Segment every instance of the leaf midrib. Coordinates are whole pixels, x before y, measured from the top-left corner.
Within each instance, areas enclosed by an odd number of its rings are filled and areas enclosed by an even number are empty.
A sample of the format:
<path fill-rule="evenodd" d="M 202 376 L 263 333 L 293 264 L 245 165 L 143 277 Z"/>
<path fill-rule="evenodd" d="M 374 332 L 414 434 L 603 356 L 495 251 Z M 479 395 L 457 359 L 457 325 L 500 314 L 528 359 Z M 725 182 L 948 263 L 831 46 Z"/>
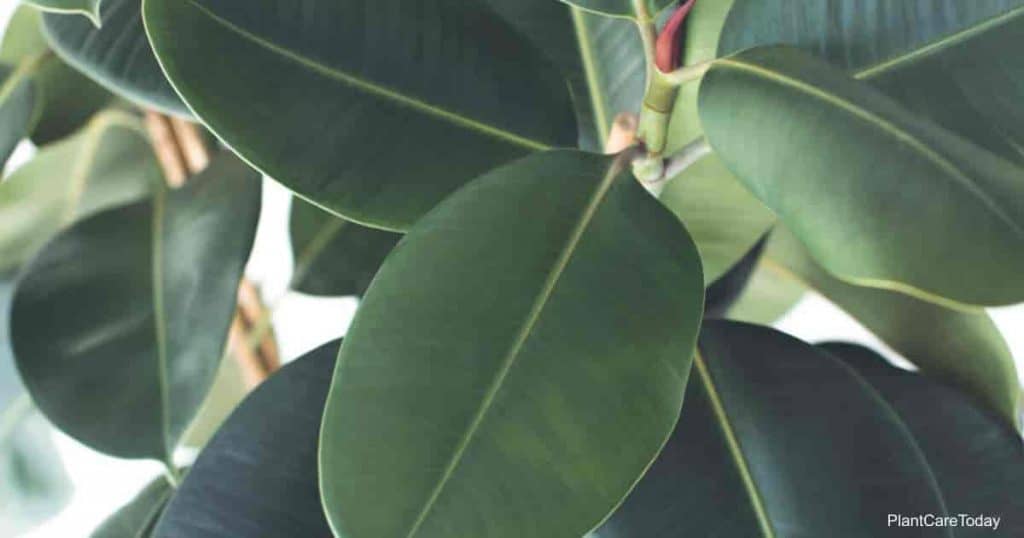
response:
<path fill-rule="evenodd" d="M 591 196 L 546 278 L 510 348 L 503 358 L 499 369 L 480 406 L 456 448 L 440 479 L 405 537 L 412 538 L 418 531 L 453 474 L 461 459 L 494 402 L 512 368 L 536 325 L 587 229 L 597 212 L 607 193 L 623 169 L 624 158 L 615 159 Z"/>
<path fill-rule="evenodd" d="M 1006 214 L 996 201 L 976 185 L 974 181 L 955 164 L 930 147 L 915 136 L 889 121 L 839 96 L 796 79 L 778 71 L 743 61 L 733 57 L 718 60 L 714 63 L 720 66 L 746 72 L 791 88 L 835 106 L 860 119 L 876 126 L 883 132 L 915 149 L 928 160 L 945 171 L 970 193 L 978 199 L 988 210 L 1011 229 L 1019 237 L 1024 238 L 1024 230 Z"/>
<path fill-rule="evenodd" d="M 184 0 L 195 9 L 226 29 L 268 51 L 282 56 L 326 77 L 349 85 L 375 96 L 393 101 L 431 116 L 469 130 L 478 132 L 532 150 L 546 150 L 552 148 L 550 144 L 532 139 L 451 111 L 437 106 L 389 87 L 362 78 L 332 66 L 326 65 L 312 58 L 274 43 L 226 19 L 194 0 Z"/>
<path fill-rule="evenodd" d="M 160 415 L 162 444 L 164 462 L 172 468 L 174 464 L 172 454 L 169 411 L 170 407 L 170 389 L 168 384 L 166 371 L 168 367 L 166 315 L 164 306 L 163 243 L 164 217 L 168 192 L 166 188 L 158 188 L 152 204 L 152 236 L 151 240 L 152 256 L 153 300 L 154 324 L 157 353 L 157 370 L 161 401 Z"/>

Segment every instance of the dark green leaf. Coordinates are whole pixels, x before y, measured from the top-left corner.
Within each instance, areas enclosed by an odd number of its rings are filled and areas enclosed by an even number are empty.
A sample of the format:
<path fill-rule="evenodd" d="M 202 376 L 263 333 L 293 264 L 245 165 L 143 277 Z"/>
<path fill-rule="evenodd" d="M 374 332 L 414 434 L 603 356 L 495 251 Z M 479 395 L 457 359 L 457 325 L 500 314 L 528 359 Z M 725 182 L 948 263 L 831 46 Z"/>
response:
<path fill-rule="evenodd" d="M 402 236 L 396 233 L 367 228 L 340 218 L 303 201 L 295 197 L 292 203 L 290 230 L 292 249 L 296 262 L 296 270 L 292 285 L 295 290 L 312 295 L 337 296 L 363 295 L 384 259 Z"/>
<path fill-rule="evenodd" d="M 44 33 L 53 48 L 63 59 L 89 77 L 118 95 L 146 107 L 186 117 L 190 113 L 164 76 L 153 54 L 144 30 L 141 14 L 141 0 L 104 0 L 100 9 L 102 25 L 98 27 L 85 18 L 54 14 L 44 14 Z M 211 56 L 208 50 L 204 55 Z"/>
<path fill-rule="evenodd" d="M 105 211 L 83 220 L 57 236 L 28 267 L 19 285 L 12 311 L 12 338 L 20 372 L 39 407 L 59 428 L 91 447 L 115 456 L 156 458 L 166 461 L 212 384 L 235 308 L 237 286 L 253 240 L 260 204 L 258 175 L 226 152 L 180 190 L 158 193 L 154 200 Z"/>
<path fill-rule="evenodd" d="M 301 196 L 344 217 L 374 227 L 403 231 L 452 191 L 482 172 L 535 150 L 576 144 L 577 134 L 565 78 L 483 0 L 441 0 L 411 8 L 406 0 L 252 0 L 242 3 L 223 0 L 146 0 L 144 7 L 147 29 L 163 68 L 195 113 L 245 159 Z"/>
<path fill-rule="evenodd" d="M 778 273 L 767 259 L 763 257 L 755 269 L 746 288 L 735 304 L 727 311 L 726 318 L 734 320 L 763 325 L 772 325 L 799 303 L 807 290 L 801 283 Z"/>
<path fill-rule="evenodd" d="M 86 215 L 142 198 L 162 181 L 161 173 L 140 122 L 136 117 L 117 111 L 106 111 L 94 117 L 84 129 L 71 138 L 41 149 L 33 159 L 17 170 L 0 185 L 0 274 L 16 269 L 26 262 L 60 230 Z"/>
<path fill-rule="evenodd" d="M 161 476 L 150 483 L 131 501 L 110 517 L 97 529 L 91 534 L 91 538 L 148 538 L 151 534 L 160 516 L 175 491 L 165 478 Z"/>
<path fill-rule="evenodd" d="M 820 347 L 843 360 L 859 372 L 886 400 L 899 415 L 915 437 L 935 475 L 951 514 L 988 515 L 1002 518 L 997 531 L 999 536 L 1024 536 L 1024 484 L 1024 445 L 1019 435 L 1000 420 L 976 407 L 975 403 L 956 390 L 920 375 L 895 368 L 870 349 L 851 344 L 825 344 Z M 990 528 L 966 527 L 955 530 L 956 537 L 989 537 L 995 535 Z"/>
<path fill-rule="evenodd" d="M 94 24 L 100 26 L 100 6 L 103 0 L 22 0 L 25 4 L 33 6 L 45 11 L 64 14 L 76 14 L 84 16 Z"/>
<path fill-rule="evenodd" d="M 635 0 L 561 0 L 567 3 L 571 4 L 592 12 L 619 17 L 635 17 Z M 674 2 L 674 0 L 642 0 L 648 11 L 652 16 Z"/>
<path fill-rule="evenodd" d="M 767 238 L 767 236 L 759 241 L 728 271 L 707 286 L 705 297 L 705 318 L 721 318 L 725 316 L 743 293 L 747 287 L 763 253 Z"/>
<path fill-rule="evenodd" d="M 39 93 L 30 76 L 41 59 L 37 57 L 16 66 L 0 64 L 0 172 L 19 143 L 30 134 L 39 117 L 40 107 Z"/>
<path fill-rule="evenodd" d="M 325 345 L 286 366 L 255 390 L 236 410 L 199 456 L 166 510 L 153 535 L 157 538 L 219 538 L 306 537 L 326 538 L 332 535 L 320 502 L 317 478 L 317 447 L 321 414 L 328 391 L 339 343 L 335 341 Z"/>
<path fill-rule="evenodd" d="M 644 90 L 645 72 L 645 59 L 640 35 L 633 21 L 599 15 L 560 2 L 548 0 L 488 0 L 495 10 L 538 46 L 567 76 L 573 95 L 580 135 L 580 148 L 603 153 L 611 125 L 617 114 L 624 112 L 639 113 Z"/>
<path fill-rule="evenodd" d="M 33 78 L 41 93 L 41 116 L 30 136 L 35 144 L 41 145 L 61 139 L 79 129 L 92 115 L 100 110 L 112 100 L 113 95 L 49 53 L 49 47 L 40 30 L 41 16 L 38 11 L 27 6 L 17 9 L 3 34 L 3 41 L 0 47 L 0 62 L 16 64 L 41 54 L 48 54 L 46 60 L 40 64 Z"/>
<path fill-rule="evenodd" d="M 1024 162 L 1024 118 L 1018 105 L 1024 85 L 1024 56 L 1010 52 L 1024 37 L 1024 0 L 991 0 L 964 2 L 941 0 L 881 0 L 867 4 L 857 0 L 736 0 L 723 31 L 719 52 L 724 55 L 757 45 L 788 43 L 815 54 L 829 62 L 867 80 L 917 114 L 925 116 L 965 138 L 1004 157 Z"/>
<path fill-rule="evenodd" d="M 858 320 L 887 344 L 928 374 L 960 388 L 981 402 L 1008 426 L 1017 428 L 1020 391 L 1014 358 L 998 329 L 984 311 L 955 311 L 901 294 L 847 284 L 833 277 L 812 261 L 796 239 L 781 228 L 774 231 L 765 260 L 765 268 L 784 278 L 793 279 L 817 291 Z"/>
<path fill-rule="evenodd" d="M 842 363 L 817 349 L 769 328 L 730 322 L 708 322 L 702 332 L 695 376 L 691 376 L 682 415 L 668 445 L 619 510 L 594 534 L 593 538 L 706 536 L 747 537 L 803 537 L 858 538 L 953 536 L 944 529 L 924 528 L 912 530 L 887 526 L 887 514 L 946 514 L 936 482 L 911 434 L 873 389 Z"/>
<path fill-rule="evenodd" d="M 560 150 L 534 155 L 485 175 L 460 190 L 422 220 L 390 254 L 367 293 L 343 345 L 324 417 L 320 449 L 321 487 L 329 519 L 337 534 L 354 537 L 580 536 L 600 522 L 623 498 L 663 444 L 677 418 L 701 314 L 703 286 L 699 257 L 685 229 L 624 170 L 625 159 Z"/>
<path fill-rule="evenodd" d="M 726 165 L 807 245 L 811 255 L 829 271 L 852 283 L 904 292 L 947 305 L 1000 305 L 1024 301 L 1024 279 L 1019 278 L 1024 262 L 1024 183 L 1019 182 L 1023 170 L 912 114 L 876 90 L 803 53 L 787 47 L 765 47 L 716 61 L 701 84 L 700 113 L 709 141 Z"/>

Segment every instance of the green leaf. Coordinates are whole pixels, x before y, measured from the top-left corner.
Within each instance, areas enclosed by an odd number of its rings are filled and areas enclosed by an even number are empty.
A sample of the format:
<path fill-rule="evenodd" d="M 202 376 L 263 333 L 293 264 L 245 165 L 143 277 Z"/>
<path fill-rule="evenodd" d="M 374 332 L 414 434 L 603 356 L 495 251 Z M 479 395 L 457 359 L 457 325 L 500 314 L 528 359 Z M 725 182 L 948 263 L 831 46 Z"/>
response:
<path fill-rule="evenodd" d="M 45 53 L 47 57 L 32 77 L 39 89 L 41 115 L 31 135 L 32 141 L 38 146 L 61 139 L 79 129 L 94 114 L 110 103 L 113 97 L 110 93 L 58 59 L 51 56 L 49 47 L 41 32 L 42 17 L 37 10 L 24 6 L 16 10 L 3 34 L 3 40 L 0 46 L 0 62 L 17 64 Z"/>
<path fill-rule="evenodd" d="M 177 191 L 160 191 L 153 200 L 101 212 L 81 221 L 57 236 L 25 270 L 13 304 L 11 329 L 19 370 L 38 406 L 57 427 L 90 447 L 115 456 L 167 460 L 206 395 L 216 373 L 235 308 L 237 287 L 253 240 L 260 204 L 259 176 L 226 152 L 217 157 L 208 169 Z"/>
<path fill-rule="evenodd" d="M 151 535 L 154 528 L 168 502 L 174 494 L 174 490 L 165 477 L 161 476 L 152 481 L 132 500 L 112 516 L 105 520 L 103 524 L 90 535 L 91 538 L 147 538 Z"/>
<path fill-rule="evenodd" d="M 419 222 L 388 257 L 366 295 L 343 345 L 323 420 L 320 454 L 321 492 L 334 533 L 355 538 L 381 536 L 430 537 L 439 536 L 580 536 L 600 522 L 623 498 L 662 446 L 678 416 L 702 309 L 703 279 L 697 250 L 680 222 L 656 202 L 624 168 L 627 159 L 567 151 L 536 154 L 472 181 Z"/>
<path fill-rule="evenodd" d="M 548 0 L 488 0 L 495 10 L 538 46 L 568 78 L 575 106 L 580 135 L 579 146 L 587 150 L 603 153 L 609 132 L 617 114 L 627 112 L 638 114 L 643 97 L 646 65 L 641 37 L 633 21 L 599 15 L 560 2 Z"/>
<path fill-rule="evenodd" d="M 673 180 L 668 183 L 659 198 L 661 202 L 680 218 L 692 235 L 701 255 L 707 286 L 717 280 L 731 268 L 768 232 L 775 220 L 775 215 L 728 172 L 717 157 L 711 155 L 695 163 Z"/>
<path fill-rule="evenodd" d="M 9 343 L 8 318 L 9 307 L 14 291 L 13 281 L 0 277 L 0 536 L 15 536 L 25 532 L 55 515 L 66 506 L 70 499 L 73 488 L 51 438 L 52 429 L 32 403 L 18 377 Z"/>
<path fill-rule="evenodd" d="M 907 293 L 947 305 L 1001 305 L 1024 301 L 1024 279 L 1019 278 L 1024 262 L 1024 186 L 1019 180 L 1022 169 L 981 149 L 912 114 L 884 95 L 810 56 L 788 47 L 765 47 L 716 61 L 701 84 L 700 115 L 711 145 L 726 165 L 807 245 L 812 256 L 830 272 L 849 282 Z"/>
<path fill-rule="evenodd" d="M 751 276 L 747 286 L 739 298 L 729 309 L 726 314 L 727 319 L 763 325 L 772 325 L 785 315 L 800 302 L 807 290 L 803 284 L 786 276 L 779 274 L 774 268 L 771 261 L 763 257 Z"/>
<path fill-rule="evenodd" d="M 22 0 L 24 4 L 30 5 L 44 11 L 62 14 L 77 14 L 85 17 L 98 27 L 101 23 L 100 14 L 100 6 L 103 0 Z"/>
<path fill-rule="evenodd" d="M 298 198 L 293 198 L 290 221 L 291 242 L 296 268 L 291 286 L 297 291 L 313 295 L 332 296 L 362 296 L 385 258 L 401 238 L 400 234 L 367 228 L 343 219 L 305 202 Z"/>
<path fill-rule="evenodd" d="M 591 538 L 666 536 L 787 537 L 795 536 L 847 538 L 908 536 L 907 529 L 887 526 L 887 514 L 947 514 L 936 482 L 913 437 L 897 416 L 867 383 L 836 359 L 800 341 L 769 328 L 723 321 L 707 322 L 701 335 L 700 349 L 680 420 L 666 448 L 617 512 Z M 952 537 L 947 529 L 921 528 L 910 534 L 919 537 Z"/>
<path fill-rule="evenodd" d="M 101 26 L 98 27 L 86 19 L 55 14 L 45 14 L 43 29 L 48 42 L 61 58 L 87 76 L 116 94 L 144 107 L 179 116 L 190 116 L 188 110 L 164 76 L 148 42 L 141 16 L 141 0 L 103 0 L 101 10 Z"/>
<path fill-rule="evenodd" d="M 724 318 L 729 311 L 746 289 L 753 275 L 755 269 L 763 253 L 767 239 L 766 235 L 760 240 L 728 271 L 719 278 L 707 285 L 705 295 L 705 318 Z"/>
<path fill-rule="evenodd" d="M 724 55 L 758 45 L 784 43 L 797 46 L 868 81 L 913 111 L 1003 157 L 1024 163 L 1024 119 L 1018 105 L 1024 80 L 1024 58 L 1008 52 L 1024 37 L 1024 0 L 992 0 L 954 4 L 943 0 L 881 0 L 868 4 L 855 0 L 736 0 L 722 34 L 719 52 Z"/>
<path fill-rule="evenodd" d="M 82 131 L 72 137 L 41 149 L 33 159 L 18 169 L 0 185 L 0 273 L 14 270 L 29 260 L 61 229 L 89 214 L 139 199 L 151 192 L 162 180 L 160 169 L 139 120 L 130 114 L 111 110 L 95 116 Z"/>
<path fill-rule="evenodd" d="M 1018 433 L 976 406 L 974 402 L 956 390 L 919 375 L 893 367 L 871 349 L 851 344 L 831 343 L 819 346 L 850 365 L 876 389 L 899 415 L 915 437 L 934 473 L 951 514 L 989 515 L 1003 518 L 998 529 L 1001 536 L 1018 536 L 1024 534 L 1024 498 L 1019 493 L 1024 487 L 1024 446 Z M 994 535 L 992 529 L 960 529 L 955 533 L 959 537 Z"/>
<path fill-rule="evenodd" d="M 15 66 L 0 64 L 0 173 L 17 146 L 32 130 L 38 120 L 41 106 L 38 91 L 31 78 L 38 58 Z"/>
<path fill-rule="evenodd" d="M 783 229 L 777 229 L 773 234 L 764 262 L 764 267 L 781 277 L 795 280 L 817 291 L 856 319 L 888 345 L 929 375 L 946 382 L 969 394 L 1011 427 L 1017 428 L 1020 391 L 1014 358 L 998 329 L 984 311 L 956 311 L 898 293 L 850 285 L 831 276 L 811 259 L 799 242 Z"/>
<path fill-rule="evenodd" d="M 619 17 L 636 17 L 636 13 L 635 8 L 636 0 L 560 0 L 588 11 L 605 15 L 609 15 Z M 674 3 L 674 0 L 642 0 L 649 14 L 653 16 L 666 7 Z"/>
<path fill-rule="evenodd" d="M 199 456 L 164 513 L 153 534 L 157 538 L 197 538 L 330 537 L 331 532 L 321 506 L 317 478 L 317 447 L 320 425 L 319 419 L 327 396 L 339 344 L 334 341 L 287 365 L 256 389 L 235 411 Z"/>
<path fill-rule="evenodd" d="M 301 196 L 348 219 L 374 227 L 401 231 L 407 228 L 444 197 L 480 173 L 538 149 L 575 145 L 577 134 L 565 78 L 483 0 L 440 0 L 413 9 L 403 0 L 307 0 L 255 0 L 243 3 L 220 0 L 146 0 L 143 7 L 147 30 L 162 65 L 175 86 L 203 122 L 248 161 Z"/>

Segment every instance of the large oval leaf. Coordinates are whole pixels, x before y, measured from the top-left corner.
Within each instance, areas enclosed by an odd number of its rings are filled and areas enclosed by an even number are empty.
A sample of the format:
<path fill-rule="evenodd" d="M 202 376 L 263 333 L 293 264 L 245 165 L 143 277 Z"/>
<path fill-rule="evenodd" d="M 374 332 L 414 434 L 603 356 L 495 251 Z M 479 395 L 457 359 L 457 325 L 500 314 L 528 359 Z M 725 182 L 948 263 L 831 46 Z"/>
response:
<path fill-rule="evenodd" d="M 120 111 L 106 111 L 96 116 L 81 132 L 66 140 L 41 149 L 33 159 L 18 169 L 0 185 L 0 273 L 13 270 L 26 262 L 61 229 L 86 215 L 142 198 L 160 184 L 162 176 L 149 142 L 138 118 Z"/>
<path fill-rule="evenodd" d="M 789 537 L 794 536 L 905 538 L 908 529 L 887 526 L 888 513 L 946 515 L 942 499 L 929 467 L 909 431 L 872 388 L 838 360 L 788 336 L 765 327 L 718 321 L 704 325 L 695 374 L 690 380 L 682 415 L 669 443 L 646 475 L 610 520 L 593 534 L 594 538 L 665 536 Z M 914 529 L 913 537 L 953 536 L 943 529 Z"/>
<path fill-rule="evenodd" d="M 945 304 L 996 305 L 1024 301 L 1024 281 L 1019 275 L 1024 263 L 1024 185 L 1019 180 L 1023 170 L 909 113 L 877 91 L 851 79 L 819 60 L 785 46 L 750 50 L 716 62 L 701 84 L 700 113 L 710 143 L 729 168 L 807 245 L 811 255 L 833 274 L 862 285 L 897 290 Z"/>
<path fill-rule="evenodd" d="M 988 0 L 964 3 L 945 0 L 880 0 L 866 4 L 857 0 L 736 0 L 723 30 L 719 51 L 722 56 L 753 46 L 783 43 L 794 45 L 872 83 L 911 110 L 1004 157 L 1024 162 L 1024 119 L 1018 105 L 1024 83 L 1024 58 L 1010 52 L 1024 33 L 1024 0 Z"/>
<path fill-rule="evenodd" d="M 113 92 L 145 107 L 176 115 L 187 116 L 189 112 L 165 78 L 153 54 L 145 33 L 141 16 L 141 0 L 103 0 L 100 10 L 102 25 L 98 27 L 85 18 L 54 14 L 44 14 L 44 33 L 54 50 L 68 63 Z"/>
<path fill-rule="evenodd" d="M 677 417 L 701 313 L 703 286 L 699 257 L 685 229 L 623 169 L 627 159 L 558 150 L 532 156 L 492 172 L 466 186 L 423 219 L 393 251 L 369 289 L 343 345 L 323 423 L 320 452 L 322 493 L 332 528 L 340 535 L 356 538 L 394 536 L 580 536 L 595 525 L 620 501 L 661 447 Z"/>
<path fill-rule="evenodd" d="M 574 5 L 586 10 L 605 15 L 609 15 L 621 17 L 636 17 L 636 0 L 561 0 L 567 3 Z M 652 15 L 656 14 L 669 5 L 674 3 L 674 0 L 641 0 L 648 14 Z"/>
<path fill-rule="evenodd" d="M 76 14 L 84 16 L 97 26 L 101 25 L 100 12 L 100 7 L 102 0 L 22 0 L 25 4 L 30 5 L 45 11 L 64 14 Z"/>
<path fill-rule="evenodd" d="M 812 260 L 797 240 L 783 228 L 774 231 L 762 267 L 783 278 L 795 280 L 816 291 L 855 318 L 883 341 L 927 374 L 942 380 L 969 394 L 1002 420 L 1008 427 L 1017 428 L 1019 421 L 1020 389 L 1014 358 L 995 324 L 984 311 L 956 311 L 898 293 L 847 284 L 830 275 Z"/>
<path fill-rule="evenodd" d="M 145 0 L 146 27 L 162 65 L 179 92 L 205 124 L 248 161 L 301 196 L 351 220 L 386 229 L 404 230 L 451 191 L 488 169 L 540 148 L 575 145 L 577 135 L 565 79 L 482 0 L 441 0 L 410 9 L 405 0 L 305 0 L 255 0 L 242 3 L 220 0 Z"/>
<path fill-rule="evenodd" d="M 317 480 L 317 444 L 320 426 L 319 418 L 327 396 L 339 343 L 335 341 L 322 346 L 283 368 L 255 390 L 228 419 L 198 458 L 163 515 L 153 535 L 157 538 L 252 538 L 272 536 L 327 537 L 331 535 L 320 501 Z"/>
<path fill-rule="evenodd" d="M 97 213 L 59 234 L 27 268 L 18 288 L 12 310 L 12 338 L 20 372 L 40 409 L 63 431 L 95 449 L 120 457 L 148 457 L 166 461 L 205 397 L 216 372 L 235 307 L 237 286 L 252 243 L 260 205 L 258 175 L 225 152 L 203 173 L 175 192 L 160 191 L 153 202 L 145 202 Z"/>
<path fill-rule="evenodd" d="M 31 134 L 31 139 L 37 146 L 58 140 L 74 132 L 86 123 L 88 119 L 111 101 L 111 94 L 63 62 L 53 56 L 40 30 L 42 22 L 40 12 L 24 5 L 15 12 L 3 33 L 3 40 L 0 46 L 0 62 L 18 64 L 40 54 L 48 55 L 32 76 L 39 90 L 41 115 Z"/>
<path fill-rule="evenodd" d="M 36 61 L 30 61 L 16 66 L 0 64 L 0 172 L 19 143 L 29 135 L 38 119 L 40 110 L 40 101 L 37 89 L 30 76 Z"/>
<path fill-rule="evenodd" d="M 999 536 L 1024 536 L 1024 498 L 1019 494 L 1024 488 L 1024 445 L 1018 433 L 991 415 L 977 408 L 973 402 L 957 391 L 920 375 L 895 368 L 870 349 L 851 344 L 826 344 L 821 347 L 856 369 L 886 400 L 899 415 L 915 437 L 935 475 L 951 514 L 967 514 L 973 517 L 981 515 L 1000 518 L 998 529 L 979 527 L 963 527 L 954 532 L 957 537 L 992 536 L 995 529 Z"/>
<path fill-rule="evenodd" d="M 400 234 L 367 228 L 340 218 L 317 207 L 295 198 L 292 203 L 290 222 L 290 234 L 292 249 L 295 259 L 295 275 L 292 280 L 292 287 L 299 292 L 315 295 L 334 296 L 362 296 L 385 258 L 401 238 Z"/>
<path fill-rule="evenodd" d="M 641 37 L 633 21 L 591 13 L 574 6 L 551 0 L 488 0 L 495 10 L 538 46 L 565 74 L 569 82 L 577 115 L 580 147 L 589 151 L 604 152 L 608 136 L 616 116 L 621 113 L 639 113 L 644 91 L 646 65 Z"/>
<path fill-rule="evenodd" d="M 150 483 L 132 500 L 103 522 L 100 527 L 91 534 L 89 538 L 148 538 L 151 534 L 166 505 L 174 493 L 174 489 L 165 477 L 160 476 Z"/>

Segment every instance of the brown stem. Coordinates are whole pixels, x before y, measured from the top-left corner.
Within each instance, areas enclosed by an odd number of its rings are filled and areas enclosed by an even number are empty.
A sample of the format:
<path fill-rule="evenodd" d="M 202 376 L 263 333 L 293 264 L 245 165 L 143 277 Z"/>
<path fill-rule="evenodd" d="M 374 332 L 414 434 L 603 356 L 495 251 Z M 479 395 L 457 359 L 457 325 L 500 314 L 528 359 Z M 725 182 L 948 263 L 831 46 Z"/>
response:
<path fill-rule="evenodd" d="M 251 389 L 258 385 L 280 367 L 281 363 L 275 337 L 271 328 L 261 326 L 261 320 L 268 319 L 266 308 L 262 302 L 258 288 L 248 280 L 243 277 L 238 292 L 238 306 L 230 327 L 228 338 L 228 348 L 241 369 L 244 382 Z M 146 111 L 145 124 L 166 182 L 170 188 L 179 188 L 185 183 L 188 177 L 199 173 L 209 165 L 211 157 L 199 127 L 195 124 L 179 118 L 174 118 L 152 111 Z"/>

